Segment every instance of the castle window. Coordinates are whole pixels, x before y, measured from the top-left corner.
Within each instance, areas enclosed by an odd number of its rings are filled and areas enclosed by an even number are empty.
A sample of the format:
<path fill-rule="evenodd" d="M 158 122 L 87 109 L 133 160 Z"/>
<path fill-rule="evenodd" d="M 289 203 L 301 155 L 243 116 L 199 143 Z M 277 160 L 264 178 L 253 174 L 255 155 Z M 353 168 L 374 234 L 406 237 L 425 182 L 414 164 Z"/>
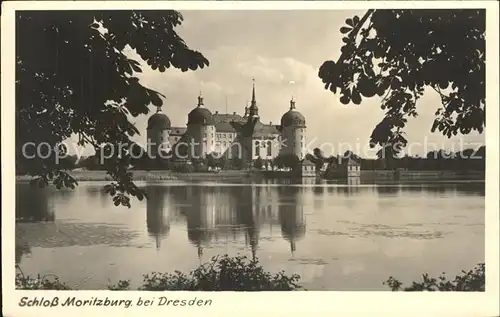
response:
<path fill-rule="evenodd" d="M 257 141 L 255 143 L 255 154 L 256 156 L 260 156 L 260 143 L 261 142 Z"/>
<path fill-rule="evenodd" d="M 273 142 L 269 141 L 267 143 L 267 156 L 272 156 L 272 143 Z"/>
<path fill-rule="evenodd" d="M 224 148 L 225 147 L 226 147 L 227 144 L 225 140 L 223 143 Z"/>

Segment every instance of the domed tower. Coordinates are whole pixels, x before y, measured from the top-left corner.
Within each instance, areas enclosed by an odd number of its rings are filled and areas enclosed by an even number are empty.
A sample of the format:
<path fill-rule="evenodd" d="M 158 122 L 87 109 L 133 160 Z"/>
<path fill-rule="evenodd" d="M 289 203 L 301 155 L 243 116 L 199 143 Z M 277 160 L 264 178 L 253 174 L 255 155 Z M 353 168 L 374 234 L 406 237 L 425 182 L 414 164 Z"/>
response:
<path fill-rule="evenodd" d="M 190 137 L 189 152 L 189 158 L 202 158 L 213 151 L 215 144 L 215 125 L 212 114 L 208 109 L 204 107 L 203 98 L 200 93 L 197 107 L 188 114 L 187 133 Z M 194 141 L 194 145 L 190 143 Z"/>
<path fill-rule="evenodd" d="M 148 154 L 150 158 L 154 158 L 158 157 L 160 151 L 165 152 L 165 153 L 170 151 L 169 135 L 169 131 L 171 127 L 171 122 L 168 116 L 161 112 L 161 107 L 157 107 L 156 113 L 151 116 L 148 121 L 147 128 Z"/>
<path fill-rule="evenodd" d="M 300 112 L 296 110 L 295 102 L 293 97 L 290 102 L 290 109 L 282 116 L 281 121 L 282 130 L 281 135 L 282 139 L 284 142 L 280 155 L 288 155 L 295 154 L 301 161 L 304 157 L 305 153 L 305 143 L 306 125 L 305 118 Z"/>

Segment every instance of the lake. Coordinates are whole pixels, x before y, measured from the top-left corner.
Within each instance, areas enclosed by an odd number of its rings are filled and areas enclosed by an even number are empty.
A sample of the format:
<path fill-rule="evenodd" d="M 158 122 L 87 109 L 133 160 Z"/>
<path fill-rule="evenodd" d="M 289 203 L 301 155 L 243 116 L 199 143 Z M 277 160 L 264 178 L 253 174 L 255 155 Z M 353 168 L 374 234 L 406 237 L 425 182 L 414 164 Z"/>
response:
<path fill-rule="evenodd" d="M 484 227 L 485 209 L 484 182 L 409 184 L 329 184 L 313 182 L 292 184 L 275 181 L 257 184 L 227 183 L 143 182 L 150 197 L 148 201 L 132 201 L 132 208 L 116 207 L 102 189 L 106 182 L 81 182 L 75 190 L 31 189 L 27 183 L 16 183 L 16 260 L 25 274 L 54 274 L 73 287 L 86 290 L 105 289 L 108 283 L 131 278 L 133 287 L 142 282 L 142 274 L 157 271 L 161 272 L 188 271 L 220 254 L 257 256 L 265 269 L 274 272 L 281 270 L 301 275 L 301 284 L 308 290 L 368 291 L 389 289 L 381 283 L 391 275 L 406 283 L 419 279 L 425 271 L 435 276 L 445 271 L 452 278 L 463 269 L 467 270 L 485 259 Z"/>

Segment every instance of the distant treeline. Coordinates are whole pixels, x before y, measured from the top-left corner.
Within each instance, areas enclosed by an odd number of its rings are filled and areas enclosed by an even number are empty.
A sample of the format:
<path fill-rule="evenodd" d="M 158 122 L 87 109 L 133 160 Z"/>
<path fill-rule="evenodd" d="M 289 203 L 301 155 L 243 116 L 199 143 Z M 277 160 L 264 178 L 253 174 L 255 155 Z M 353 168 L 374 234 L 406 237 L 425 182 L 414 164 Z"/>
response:
<path fill-rule="evenodd" d="M 462 151 L 454 152 L 448 152 L 444 150 L 432 151 L 427 153 L 426 157 L 405 156 L 398 158 L 391 157 L 376 159 L 361 159 L 360 161 L 362 170 L 391 169 L 424 170 L 451 170 L 455 171 L 478 170 L 485 170 L 485 146 L 481 146 L 478 150 L 470 149 L 466 149 Z"/>
<path fill-rule="evenodd" d="M 379 151 L 380 158 L 374 159 L 362 158 L 348 150 L 344 155 L 325 157 L 319 149 L 314 149 L 314 154 L 308 154 L 306 158 L 315 163 L 317 168 L 321 168 L 324 163 L 328 163 L 329 165 L 334 167 L 349 158 L 360 164 L 362 170 L 393 170 L 397 169 L 418 170 L 452 170 L 456 171 L 475 170 L 485 170 L 485 146 L 482 146 L 476 150 L 472 149 L 466 149 L 462 151 L 450 152 L 444 150 L 430 151 L 425 157 L 411 156 L 407 155 L 400 157 L 389 155 L 383 157 Z"/>
<path fill-rule="evenodd" d="M 362 170 L 393 170 L 397 169 L 418 170 L 452 170 L 456 171 L 477 170 L 485 170 L 485 146 L 482 146 L 476 150 L 471 149 L 455 152 L 448 152 L 444 150 L 432 151 L 427 154 L 426 157 L 410 156 L 394 157 L 393 156 L 381 157 L 374 159 L 362 158 L 355 154 L 348 151 L 344 155 L 324 157 L 319 149 L 315 149 L 313 154 L 308 154 L 305 158 L 316 164 L 318 170 L 327 162 L 330 167 L 334 167 L 349 158 L 359 163 Z M 71 170 L 77 168 L 82 168 L 90 170 L 105 170 L 105 162 L 100 162 L 100 157 L 96 155 L 78 158 L 76 155 L 69 155 L 59 160 L 58 167 L 65 170 Z M 130 159 L 130 167 L 134 169 L 148 170 L 157 169 L 169 169 L 174 170 L 181 169 L 184 167 L 172 163 L 169 159 L 150 159 L 146 157 L 141 157 L 140 159 Z M 222 169 L 236 169 L 241 168 L 242 163 L 222 158 L 215 159 L 209 156 L 202 162 L 194 162 L 186 172 L 190 172 L 198 163 L 204 166 L 211 166 L 218 167 Z M 20 164 L 16 164 L 16 170 L 17 174 L 24 174 L 29 172 L 31 166 L 23 166 Z M 261 165 L 264 161 L 259 159 L 254 162 L 254 165 Z M 284 165 L 279 162 L 273 160 L 272 164 Z M 292 164 L 283 164 L 287 166 Z"/>

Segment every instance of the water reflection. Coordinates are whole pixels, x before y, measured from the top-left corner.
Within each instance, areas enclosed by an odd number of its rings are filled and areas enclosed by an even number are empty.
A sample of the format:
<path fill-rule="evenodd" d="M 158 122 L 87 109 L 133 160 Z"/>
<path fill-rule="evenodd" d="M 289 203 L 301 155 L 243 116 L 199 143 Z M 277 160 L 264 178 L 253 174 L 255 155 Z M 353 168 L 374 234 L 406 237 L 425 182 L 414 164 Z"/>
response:
<path fill-rule="evenodd" d="M 404 215 L 398 212 L 399 217 L 412 217 L 411 221 L 403 221 L 424 226 L 419 219 L 421 209 L 446 209 L 448 213 L 460 211 L 468 200 L 455 204 L 455 196 L 484 196 L 484 183 L 440 184 L 416 184 L 350 185 L 348 181 L 343 184 L 312 179 L 310 183 L 300 186 L 296 181 L 280 180 L 270 180 L 265 184 L 244 185 L 238 184 L 185 184 L 151 183 L 144 186 L 150 198 L 141 205 L 146 207 L 146 223 L 147 235 L 155 240 L 157 250 L 167 238 L 181 245 L 190 247 L 193 255 L 197 252 L 200 259 L 207 248 L 218 248 L 224 246 L 234 250 L 247 249 L 255 257 L 257 253 L 266 254 L 267 242 L 276 238 L 286 240 L 292 254 L 301 248 L 307 248 L 307 240 L 317 232 L 312 226 L 321 227 L 317 230 L 328 231 L 338 220 L 337 216 L 356 217 L 361 213 L 366 221 L 376 216 L 374 210 L 390 210 L 401 207 L 407 197 L 418 203 L 415 211 L 410 201 Z M 74 191 L 59 191 L 52 189 L 34 189 L 25 184 L 16 184 L 16 222 L 55 222 L 55 208 L 58 213 L 57 224 L 20 224 L 16 231 L 16 262 L 30 252 L 30 248 L 53 248 L 65 246 L 90 246 L 99 244 L 131 247 L 135 234 L 122 232 L 124 228 L 114 228 L 115 224 L 124 225 L 133 232 L 145 233 L 143 215 L 133 219 L 119 213 L 108 195 L 101 190 L 104 183 L 84 183 Z M 314 211 L 309 230 L 306 237 L 305 211 Z M 173 234 L 169 237 L 171 227 L 188 231 L 180 236 Z M 333 217 L 330 208 L 333 204 L 339 212 Z M 471 203 L 473 209 L 478 203 Z"/>
<path fill-rule="evenodd" d="M 265 227 L 269 227 L 271 234 L 273 226 L 281 226 L 282 237 L 290 243 L 292 251 L 296 250 L 295 242 L 305 234 L 305 226 L 302 196 L 303 188 L 296 186 L 267 187 L 259 186 L 225 186 L 221 187 L 205 186 L 176 186 L 171 188 L 169 199 L 170 208 L 179 210 L 186 218 L 188 241 L 197 248 L 199 258 L 203 255 L 203 249 L 212 247 L 211 244 L 216 243 L 221 239 L 236 241 L 241 239 L 250 250 L 253 257 L 257 256 L 261 231 Z"/>
<path fill-rule="evenodd" d="M 15 262 L 16 264 L 20 264 L 23 257 L 27 255 L 31 254 L 31 249 L 29 245 L 25 242 L 20 242 L 16 241 L 15 248 Z"/>
<path fill-rule="evenodd" d="M 306 226 L 304 214 L 304 208 L 302 198 L 303 187 L 283 187 L 278 190 L 280 194 L 279 217 L 281 227 L 282 237 L 290 243 L 290 249 L 293 254 L 296 250 L 296 242 L 305 236 Z"/>
<path fill-rule="evenodd" d="M 147 186 L 147 192 L 148 196 L 147 203 L 146 221 L 148 234 L 154 238 L 156 242 L 156 247 L 159 251 L 161 244 L 161 240 L 167 237 L 170 230 L 170 209 L 165 203 L 170 187 L 158 185 Z"/>
<path fill-rule="evenodd" d="M 15 208 L 16 214 L 16 222 L 53 222 L 55 219 L 55 215 L 53 201 L 49 199 L 49 195 L 50 189 L 46 188 L 38 188 L 29 186 L 29 184 L 16 184 L 16 190 L 15 194 L 16 202 Z"/>
<path fill-rule="evenodd" d="M 198 251 L 198 256 L 201 257 L 203 253 L 203 246 L 208 246 L 214 235 L 216 220 L 216 215 L 215 211 L 216 205 L 215 200 L 215 196 L 210 193 L 214 191 L 209 187 L 196 186 L 187 188 L 177 187 L 177 191 L 185 190 L 186 203 L 192 204 L 186 209 L 188 238 L 191 243 L 197 247 Z"/>
<path fill-rule="evenodd" d="M 376 186 L 375 188 L 379 196 L 386 197 L 386 196 L 393 197 L 398 196 L 398 194 L 401 190 L 401 188 L 400 187 L 396 185 L 397 186 Z"/>

